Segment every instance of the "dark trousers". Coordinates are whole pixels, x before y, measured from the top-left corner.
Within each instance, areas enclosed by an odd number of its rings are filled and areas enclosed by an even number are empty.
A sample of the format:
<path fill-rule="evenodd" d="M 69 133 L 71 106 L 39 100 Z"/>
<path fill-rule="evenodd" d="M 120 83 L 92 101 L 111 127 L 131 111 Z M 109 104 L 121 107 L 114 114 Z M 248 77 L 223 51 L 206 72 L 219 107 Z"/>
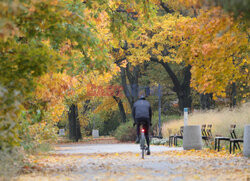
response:
<path fill-rule="evenodd" d="M 137 129 L 137 135 L 138 139 L 140 135 L 140 130 L 141 124 L 143 128 L 145 131 L 146 132 L 144 132 L 146 140 L 148 147 L 148 149 L 150 145 L 149 144 L 149 134 L 150 124 L 148 119 L 136 119 Z"/>

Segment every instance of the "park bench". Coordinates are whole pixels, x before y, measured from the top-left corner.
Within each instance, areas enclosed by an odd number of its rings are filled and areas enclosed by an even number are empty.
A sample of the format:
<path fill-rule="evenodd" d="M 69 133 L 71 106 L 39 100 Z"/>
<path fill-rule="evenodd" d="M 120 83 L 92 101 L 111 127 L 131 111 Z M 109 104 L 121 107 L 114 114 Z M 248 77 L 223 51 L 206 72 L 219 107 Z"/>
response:
<path fill-rule="evenodd" d="M 235 148 L 241 150 L 239 143 L 241 142 L 242 144 L 244 142 L 243 139 L 241 139 L 237 138 L 236 133 L 235 135 L 235 131 L 232 133 L 234 138 L 231 138 L 230 141 L 229 151 L 231 155 L 232 145 L 233 143 L 233 153 L 235 153 Z"/>
<path fill-rule="evenodd" d="M 177 139 L 183 139 L 183 132 L 184 128 L 185 127 L 181 126 L 179 131 L 179 135 L 177 134 L 169 136 L 169 146 L 172 146 L 174 144 L 176 147 L 177 145 Z"/>
<path fill-rule="evenodd" d="M 208 124 L 207 129 L 206 131 L 208 136 L 209 136 L 211 139 L 213 135 L 212 134 L 212 124 Z"/>
<path fill-rule="evenodd" d="M 202 135 L 202 138 L 205 142 L 207 146 L 209 144 L 209 140 L 213 139 L 212 138 L 212 129 L 211 131 L 212 127 L 212 124 L 210 124 L 206 126 L 206 124 L 202 125 L 201 131 Z"/>
<path fill-rule="evenodd" d="M 234 124 L 232 125 L 230 125 L 230 130 L 229 130 L 231 138 L 229 137 L 224 137 L 218 136 L 220 137 L 215 137 L 215 151 L 217 148 L 218 152 L 220 149 L 220 141 L 228 141 L 230 142 L 230 146 L 229 148 L 230 150 L 229 150 L 231 154 L 231 144 L 233 143 L 233 148 L 235 152 L 235 147 L 236 149 L 240 149 L 240 147 L 239 142 L 243 142 L 243 140 L 242 139 L 238 139 L 235 132 L 236 125 Z"/>
<path fill-rule="evenodd" d="M 180 129 L 180 135 L 178 135 L 174 136 L 174 145 L 177 146 L 177 143 L 178 139 L 183 139 L 184 126 L 181 126 Z"/>
<path fill-rule="evenodd" d="M 202 140 L 203 138 L 206 142 L 207 145 L 208 143 L 208 141 L 212 138 L 212 134 L 211 127 L 212 129 L 212 124 L 211 124 L 207 126 L 207 130 L 206 127 L 206 125 L 202 125 L 202 130 L 201 128 L 202 136 Z M 183 139 L 184 126 L 181 126 L 180 128 L 179 135 L 171 135 L 169 138 L 169 146 L 172 146 L 174 144 L 176 147 L 177 145 L 178 139 Z"/>
<path fill-rule="evenodd" d="M 176 136 L 176 133 L 174 133 L 174 135 L 170 135 L 169 138 L 169 147 L 173 145 L 173 140 L 175 135 Z M 171 131 L 172 131 L 172 130 L 171 129 Z"/>

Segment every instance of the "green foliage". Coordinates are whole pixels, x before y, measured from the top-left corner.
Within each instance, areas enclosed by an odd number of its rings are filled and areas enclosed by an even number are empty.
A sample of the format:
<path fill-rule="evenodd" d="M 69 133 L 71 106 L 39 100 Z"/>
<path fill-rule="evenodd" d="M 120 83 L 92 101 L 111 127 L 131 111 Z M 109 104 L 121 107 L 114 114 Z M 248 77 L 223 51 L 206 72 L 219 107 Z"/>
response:
<path fill-rule="evenodd" d="M 132 121 L 128 121 L 130 122 L 123 123 L 116 129 L 114 137 L 120 141 L 124 142 L 129 141 L 135 141 L 136 137 L 136 127 L 133 127 L 133 123 Z"/>
<path fill-rule="evenodd" d="M 121 121 L 120 115 L 119 111 L 115 111 L 111 110 L 112 111 L 102 111 L 97 114 L 90 113 L 88 114 L 92 114 L 87 118 L 90 120 L 88 125 L 86 126 L 82 126 L 81 130 L 83 135 L 90 136 L 92 132 L 92 129 L 96 129 L 99 130 L 99 135 L 103 136 L 112 135 L 114 134 L 114 132 L 119 125 L 120 125 Z"/>
<path fill-rule="evenodd" d="M 112 135 L 113 133 L 120 124 L 121 120 L 120 121 L 120 116 L 118 111 L 104 111 L 97 115 L 96 117 L 95 115 L 95 129 L 98 129 L 101 136 Z"/>

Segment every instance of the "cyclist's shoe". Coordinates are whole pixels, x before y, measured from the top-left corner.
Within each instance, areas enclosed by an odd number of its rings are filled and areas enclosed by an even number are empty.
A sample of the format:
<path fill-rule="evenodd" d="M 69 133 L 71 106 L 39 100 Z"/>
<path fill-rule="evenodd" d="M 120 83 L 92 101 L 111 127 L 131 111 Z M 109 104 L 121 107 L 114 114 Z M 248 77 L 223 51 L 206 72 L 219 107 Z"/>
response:
<path fill-rule="evenodd" d="M 140 138 L 138 136 L 136 139 L 136 140 L 137 145 L 140 141 Z"/>
<path fill-rule="evenodd" d="M 151 149 L 147 148 L 147 153 L 145 154 L 150 155 L 150 150 Z"/>

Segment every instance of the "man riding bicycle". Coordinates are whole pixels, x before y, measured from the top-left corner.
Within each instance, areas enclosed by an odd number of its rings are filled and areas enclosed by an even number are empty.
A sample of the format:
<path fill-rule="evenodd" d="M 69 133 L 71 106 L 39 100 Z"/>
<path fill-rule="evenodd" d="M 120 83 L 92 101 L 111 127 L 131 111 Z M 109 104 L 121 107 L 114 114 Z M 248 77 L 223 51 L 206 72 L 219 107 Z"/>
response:
<path fill-rule="evenodd" d="M 137 134 L 136 143 L 139 143 L 140 139 L 140 127 L 142 124 L 144 131 L 145 129 L 145 133 L 146 141 L 148 146 L 147 155 L 150 155 L 149 142 L 149 129 L 151 124 L 152 112 L 150 104 L 146 99 L 145 101 L 145 96 L 142 95 L 139 99 L 139 100 L 136 101 L 133 106 L 132 112 L 134 120 L 134 125 L 137 125 Z"/>

